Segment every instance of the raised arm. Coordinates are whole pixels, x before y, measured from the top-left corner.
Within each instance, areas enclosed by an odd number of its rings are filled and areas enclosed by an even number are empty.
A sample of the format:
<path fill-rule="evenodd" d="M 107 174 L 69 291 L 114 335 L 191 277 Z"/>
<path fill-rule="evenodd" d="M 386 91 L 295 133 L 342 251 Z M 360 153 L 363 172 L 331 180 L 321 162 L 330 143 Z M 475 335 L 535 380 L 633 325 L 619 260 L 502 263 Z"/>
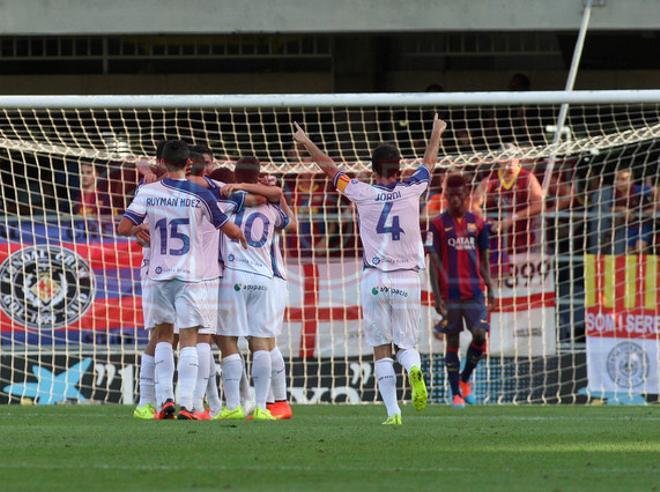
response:
<path fill-rule="evenodd" d="M 318 148 L 318 146 L 314 144 L 297 122 L 294 122 L 295 132 L 293 135 L 293 139 L 304 146 L 311 158 L 332 181 L 340 171 L 335 162 Z"/>
<path fill-rule="evenodd" d="M 433 173 L 437 161 L 439 148 L 441 140 L 441 137 L 447 126 L 446 122 L 440 119 L 437 113 L 435 113 L 433 121 L 431 136 L 426 148 L 423 160 L 423 165 L 428 169 L 430 173 Z"/>

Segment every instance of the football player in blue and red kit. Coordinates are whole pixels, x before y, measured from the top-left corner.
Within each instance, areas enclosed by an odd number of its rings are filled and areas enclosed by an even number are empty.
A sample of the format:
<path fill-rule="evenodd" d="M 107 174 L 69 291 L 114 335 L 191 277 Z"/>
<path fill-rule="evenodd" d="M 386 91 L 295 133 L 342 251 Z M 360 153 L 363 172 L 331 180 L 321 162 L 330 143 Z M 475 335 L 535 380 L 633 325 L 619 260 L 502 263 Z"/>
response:
<path fill-rule="evenodd" d="M 483 218 L 466 210 L 466 202 L 469 195 L 465 178 L 458 173 L 447 176 L 446 187 L 447 210 L 433 219 L 430 228 L 432 236 L 432 262 L 437 271 L 438 291 L 441 297 L 440 308 L 447 323 L 440 329 L 445 333 L 446 347 L 446 369 L 453 397 L 452 406 L 458 409 L 475 402 L 470 378 L 486 348 L 486 336 L 489 329 L 488 312 L 494 306 L 494 295 L 489 266 L 489 236 Z M 467 352 L 467 358 L 463 371 L 459 373 L 460 367 L 459 355 L 460 333 L 465 326 L 474 336 Z"/>

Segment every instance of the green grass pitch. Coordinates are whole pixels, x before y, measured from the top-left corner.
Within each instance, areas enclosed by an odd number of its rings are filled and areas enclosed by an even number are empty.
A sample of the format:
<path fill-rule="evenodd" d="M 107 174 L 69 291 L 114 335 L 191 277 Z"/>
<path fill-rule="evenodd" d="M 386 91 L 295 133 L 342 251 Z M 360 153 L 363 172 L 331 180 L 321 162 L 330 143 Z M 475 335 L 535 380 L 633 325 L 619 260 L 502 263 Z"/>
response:
<path fill-rule="evenodd" d="M 436 405 L 418 414 L 409 406 L 404 408 L 404 425 L 396 428 L 380 425 L 385 415 L 382 406 L 296 406 L 294 420 L 262 423 L 244 422 L 166 422 L 133 420 L 129 407 L 109 406 L 5 407 L 0 410 L 0 482 L 2 490 L 92 491 L 97 490 L 310 490 L 314 491 L 421 490 L 483 491 L 540 490 L 657 490 L 660 486 L 660 406 L 639 407 L 511 406 L 480 406 L 457 411 Z"/>

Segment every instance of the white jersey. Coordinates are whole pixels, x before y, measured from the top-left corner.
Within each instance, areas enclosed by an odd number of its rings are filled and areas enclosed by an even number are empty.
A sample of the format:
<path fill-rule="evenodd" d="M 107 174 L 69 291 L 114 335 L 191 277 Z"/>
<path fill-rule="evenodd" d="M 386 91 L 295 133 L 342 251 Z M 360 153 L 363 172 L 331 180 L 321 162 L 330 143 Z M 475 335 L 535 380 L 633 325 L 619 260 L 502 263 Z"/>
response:
<path fill-rule="evenodd" d="M 271 252 L 273 272 L 274 276 L 286 281 L 287 279 L 286 274 L 286 270 L 283 258 L 281 247 L 281 236 L 279 233 L 275 233 L 271 247 Z"/>
<path fill-rule="evenodd" d="M 188 282 L 196 282 L 214 279 L 221 275 L 217 260 L 219 245 L 219 235 L 217 230 L 230 219 L 219 210 L 214 196 L 207 190 L 186 180 L 167 179 L 142 186 L 123 216 L 138 225 L 147 219 L 150 236 L 150 250 L 148 276 L 151 280 L 163 281 L 176 279 Z"/>
<path fill-rule="evenodd" d="M 420 166 L 412 176 L 389 187 L 368 184 L 350 178 L 343 173 L 337 173 L 334 183 L 338 191 L 356 204 L 359 218 L 359 232 L 363 247 L 363 260 L 366 267 L 372 267 L 382 271 L 411 270 L 424 269 L 424 254 L 420 228 L 419 200 L 422 194 L 427 190 L 431 175 L 425 166 Z"/>
<path fill-rule="evenodd" d="M 290 219 L 278 205 L 268 203 L 252 208 L 247 208 L 232 217 L 235 224 L 243 230 L 249 246 L 246 250 L 236 241 L 232 241 L 223 235 L 223 242 L 222 249 L 225 268 L 261 275 L 269 278 L 273 278 L 273 268 L 271 250 L 275 229 L 282 229 L 288 225 Z"/>
<path fill-rule="evenodd" d="M 222 189 L 225 185 L 225 183 L 205 177 L 204 179 L 210 184 L 210 190 L 216 199 L 218 207 L 225 215 L 230 216 L 234 214 L 238 214 L 243 210 L 245 199 L 247 193 L 241 191 L 233 193 L 231 196 L 227 197 L 223 196 L 221 192 Z M 220 264 L 221 276 L 224 265 L 223 244 L 224 234 L 220 231 L 218 259 Z"/>

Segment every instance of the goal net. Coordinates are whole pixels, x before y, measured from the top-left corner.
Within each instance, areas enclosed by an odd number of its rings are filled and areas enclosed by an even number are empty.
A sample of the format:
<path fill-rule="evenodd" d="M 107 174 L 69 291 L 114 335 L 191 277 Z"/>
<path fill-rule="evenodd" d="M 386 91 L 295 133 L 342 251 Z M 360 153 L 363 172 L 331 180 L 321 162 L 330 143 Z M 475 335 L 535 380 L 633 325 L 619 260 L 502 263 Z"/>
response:
<path fill-rule="evenodd" d="M 377 401 L 371 350 L 363 338 L 359 291 L 362 263 L 355 208 L 335 190 L 291 138 L 294 120 L 355 179 L 371 181 L 370 152 L 381 141 L 393 142 L 402 150 L 404 175 L 420 163 L 435 111 L 448 122 L 434 176 L 419 206 L 423 236 L 431 219 L 443 210 L 443 177 L 451 170 L 467 175 L 473 191 L 470 206 L 492 224 L 490 240 L 491 273 L 496 283 L 497 306 L 491 314 L 487 354 L 475 372 L 476 399 L 488 403 L 571 403 L 595 401 L 640 402 L 656 400 L 660 389 L 660 319 L 658 294 L 660 113 L 660 91 L 618 92 L 541 93 L 147 97 L 47 97 L 0 98 L 0 401 L 12 403 L 113 402 L 127 404 L 135 402 L 140 353 L 148 337 L 142 325 L 139 266 L 143 255 L 136 241 L 116 236 L 114 229 L 141 178 L 139 170 L 154 164 L 155 147 L 160 140 L 176 138 L 211 148 L 216 166 L 230 169 L 240 156 L 255 156 L 284 189 L 299 223 L 298 231 L 280 238 L 287 267 L 290 298 L 279 343 L 287 364 L 290 399 L 296 403 Z M 428 271 L 420 272 L 423 288 L 419 346 L 432 402 L 447 402 L 449 392 L 444 366 L 444 342 L 434 329 L 439 320 Z M 530 218 L 519 213 L 533 205 L 529 187 L 534 180 L 546 194 Z M 557 134 L 556 121 L 561 103 L 571 102 L 565 126 Z M 403 372 L 398 379 L 400 396 L 406 387 Z M 471 337 L 464 331 L 461 347 L 464 352 Z"/>

